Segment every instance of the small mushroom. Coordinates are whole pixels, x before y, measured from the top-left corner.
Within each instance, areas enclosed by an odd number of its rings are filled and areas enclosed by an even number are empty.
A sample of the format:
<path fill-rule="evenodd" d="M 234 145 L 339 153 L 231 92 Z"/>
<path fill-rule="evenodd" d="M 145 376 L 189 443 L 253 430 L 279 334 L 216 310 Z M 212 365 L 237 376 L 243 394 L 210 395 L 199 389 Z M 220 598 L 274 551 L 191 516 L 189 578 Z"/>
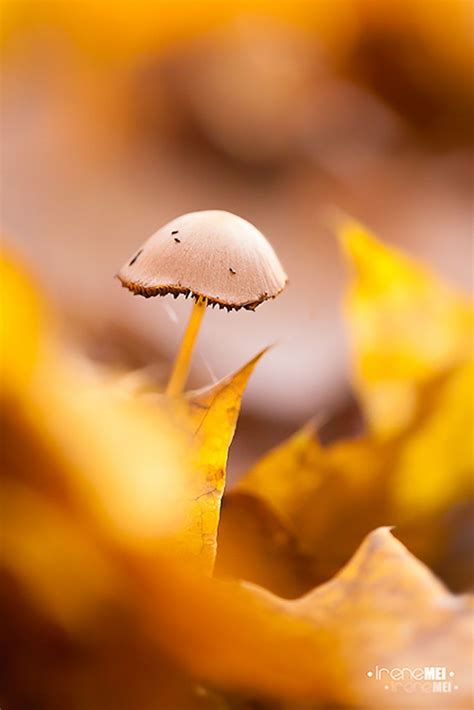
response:
<path fill-rule="evenodd" d="M 225 211 L 210 210 L 186 214 L 176 218 L 162 227 L 145 242 L 139 252 L 140 258 L 127 262 L 117 275 L 121 283 L 134 293 L 148 297 L 158 295 L 191 295 L 196 301 L 166 390 L 168 395 L 175 396 L 181 394 L 186 381 L 193 349 L 206 305 L 218 306 L 228 310 L 244 308 L 253 310 L 264 301 L 276 297 L 286 285 L 287 277 L 271 245 L 259 230 L 243 218 Z M 179 233 L 179 248 L 173 236 Z"/>

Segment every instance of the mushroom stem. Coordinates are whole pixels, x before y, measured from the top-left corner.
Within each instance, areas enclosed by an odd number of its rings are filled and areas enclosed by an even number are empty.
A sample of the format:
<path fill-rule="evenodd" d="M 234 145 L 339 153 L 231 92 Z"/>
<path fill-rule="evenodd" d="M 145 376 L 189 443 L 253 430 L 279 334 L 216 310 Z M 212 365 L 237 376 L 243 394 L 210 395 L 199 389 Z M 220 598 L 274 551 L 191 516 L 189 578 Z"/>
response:
<path fill-rule="evenodd" d="M 205 312 L 207 304 L 207 299 L 200 295 L 194 304 L 186 330 L 181 343 L 180 349 L 174 363 L 173 370 L 166 389 L 167 396 L 179 396 L 183 391 L 188 375 L 191 358 L 199 330 L 201 322 Z"/>

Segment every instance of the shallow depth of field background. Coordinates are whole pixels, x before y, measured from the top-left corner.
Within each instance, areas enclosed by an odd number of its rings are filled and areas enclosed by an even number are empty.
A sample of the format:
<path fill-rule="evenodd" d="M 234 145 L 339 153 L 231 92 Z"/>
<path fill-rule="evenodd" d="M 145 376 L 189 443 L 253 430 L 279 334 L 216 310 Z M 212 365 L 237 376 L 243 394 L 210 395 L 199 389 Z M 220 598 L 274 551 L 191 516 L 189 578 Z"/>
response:
<path fill-rule="evenodd" d="M 122 289 L 112 276 L 142 241 L 166 221 L 187 211 L 216 208 L 235 212 L 253 222 L 271 239 L 291 279 L 283 295 L 253 312 L 207 312 L 193 365 L 191 386 L 202 386 L 238 368 L 264 346 L 275 344 L 249 383 L 231 459 L 231 477 L 315 413 L 323 420 L 322 436 L 328 439 L 358 430 L 359 422 L 348 388 L 347 355 L 339 304 L 345 277 L 332 226 L 341 210 L 363 221 L 385 241 L 398 245 L 430 264 L 444 277 L 468 292 L 471 278 L 472 84 L 472 5 L 470 0 L 330 0 L 128 2 L 95 0 L 35 1 L 12 0 L 3 3 L 1 159 L 2 181 L 2 226 L 8 242 L 22 257 L 52 300 L 65 336 L 97 360 L 116 367 L 149 368 L 158 382 L 164 383 L 191 305 L 182 299 L 139 299 Z"/>

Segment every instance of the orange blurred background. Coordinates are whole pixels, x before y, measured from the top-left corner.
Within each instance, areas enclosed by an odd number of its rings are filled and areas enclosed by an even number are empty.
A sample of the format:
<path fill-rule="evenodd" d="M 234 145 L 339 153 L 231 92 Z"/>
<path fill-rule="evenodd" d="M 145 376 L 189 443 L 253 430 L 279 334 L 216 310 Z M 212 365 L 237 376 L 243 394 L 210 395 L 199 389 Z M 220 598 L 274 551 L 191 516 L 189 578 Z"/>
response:
<path fill-rule="evenodd" d="M 368 224 L 380 237 L 417 255 L 465 291 L 471 287 L 472 171 L 472 5 L 470 0 L 316 0 L 168 2 L 77 0 L 3 1 L 2 76 L 2 221 L 7 243 L 20 253 L 52 300 L 65 334 L 95 359 L 117 368 L 146 368 L 161 383 L 165 381 L 191 305 L 182 299 L 133 299 L 112 277 L 136 247 L 163 223 L 183 212 L 216 208 L 235 212 L 254 223 L 272 241 L 291 280 L 283 295 L 254 312 L 207 312 L 194 363 L 191 384 L 198 387 L 224 376 L 269 344 L 275 344 L 250 381 L 231 458 L 231 474 L 235 476 L 260 454 L 317 413 L 323 422 L 323 439 L 354 431 L 359 426 L 347 379 L 347 356 L 339 305 L 345 277 L 331 227 L 340 212 L 349 213 Z"/>

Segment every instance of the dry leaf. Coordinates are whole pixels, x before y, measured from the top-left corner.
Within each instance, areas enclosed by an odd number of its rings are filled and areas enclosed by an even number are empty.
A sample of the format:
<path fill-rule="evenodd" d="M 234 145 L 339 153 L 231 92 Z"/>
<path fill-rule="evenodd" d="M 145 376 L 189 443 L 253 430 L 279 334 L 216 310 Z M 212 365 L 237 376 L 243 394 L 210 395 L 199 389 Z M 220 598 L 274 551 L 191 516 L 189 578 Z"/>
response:
<path fill-rule="evenodd" d="M 292 437 L 276 448 L 254 465 L 244 478 L 239 481 L 233 491 L 248 492 L 270 500 L 273 507 L 287 524 L 292 524 L 302 501 L 318 487 L 321 479 L 319 472 L 324 453 L 316 437 L 316 427 L 314 423 L 310 422 Z"/>
<path fill-rule="evenodd" d="M 181 551 L 197 560 L 201 569 L 212 572 L 215 560 L 221 500 L 224 491 L 226 467 L 229 448 L 233 438 L 240 409 L 240 402 L 250 375 L 265 351 L 263 351 L 235 373 L 226 377 L 214 385 L 188 394 L 182 398 L 164 398 L 160 401 L 169 413 L 176 427 L 190 433 L 189 454 L 186 458 L 186 467 L 188 474 L 186 497 L 190 503 L 185 523 L 176 539 Z"/>
<path fill-rule="evenodd" d="M 218 547 L 215 573 L 217 577 L 249 580 L 272 591 L 281 596 L 290 598 L 298 596 L 313 586 L 317 580 L 312 571 L 313 560 L 304 554 L 294 532 L 280 517 L 264 498 L 236 490 L 224 496 L 218 534 Z"/>
<path fill-rule="evenodd" d="M 263 591 L 263 596 L 279 610 L 312 623 L 315 635 L 325 632 L 333 636 L 335 645 L 348 666 L 348 681 L 359 703 L 372 707 L 408 707 L 420 707 L 465 708 L 471 705 L 471 665 L 473 624 L 474 620 L 472 598 L 452 596 L 436 578 L 397 541 L 386 528 L 380 528 L 369 535 L 351 560 L 335 578 L 298 600 L 284 601 Z M 437 681 L 427 680 L 424 668 L 441 668 L 441 676 L 450 686 L 440 698 Z M 382 671 L 380 681 L 375 674 L 379 668 L 389 668 L 391 674 Z M 413 679 L 412 671 L 422 668 L 424 674 L 419 674 Z M 326 659 L 318 659 L 318 664 L 323 667 Z M 340 700 L 334 688 L 334 700 Z M 418 692 L 414 692 L 414 686 L 418 681 Z"/>
<path fill-rule="evenodd" d="M 248 520 L 253 508 L 251 498 L 258 498 L 268 517 L 273 515 L 289 537 L 295 550 L 294 557 L 305 556 L 307 572 L 305 576 L 298 575 L 298 585 L 306 584 L 306 588 L 330 577 L 345 564 L 365 535 L 371 530 L 387 521 L 393 522 L 387 499 L 387 477 L 393 469 L 394 449 L 391 445 L 379 443 L 367 437 L 336 443 L 326 448 L 320 446 L 310 424 L 262 458 L 241 480 L 236 488 L 227 495 L 223 511 L 222 526 L 226 529 L 235 513 L 235 509 L 246 502 L 246 516 L 234 521 L 233 528 L 235 537 L 241 525 L 246 524 L 247 535 L 252 528 L 252 522 Z M 227 542 L 226 568 L 239 576 L 242 555 L 233 557 L 231 544 Z M 287 498 L 276 495 L 276 505 L 273 492 L 283 490 L 285 485 L 292 487 L 292 494 Z M 256 582 L 259 578 L 254 574 L 245 578 Z M 270 554 L 266 565 L 270 568 L 273 558 Z M 258 537 L 246 546 L 258 545 Z M 242 502 L 242 492 L 246 495 Z"/>
<path fill-rule="evenodd" d="M 380 435 L 387 436 L 395 434 L 411 424 L 419 405 L 419 387 L 463 362 L 472 352 L 473 309 L 470 303 L 438 280 L 425 269 L 401 253 L 382 244 L 357 223 L 348 223 L 341 229 L 341 240 L 346 254 L 356 273 L 346 300 L 346 312 L 353 350 L 354 384 L 371 428 Z"/>
<path fill-rule="evenodd" d="M 431 388 L 429 395 L 431 407 L 420 417 L 420 422 L 404 440 L 395 474 L 391 483 L 394 509 L 399 520 L 411 520 L 439 513 L 472 495 L 474 455 L 472 438 L 469 434 L 474 418 L 474 382 L 473 373 L 474 361 L 470 360 L 451 371 L 441 381 Z"/>
<path fill-rule="evenodd" d="M 471 426 L 473 411 L 470 339 L 471 310 L 469 305 L 416 265 L 369 236 L 359 226 L 348 225 L 343 239 L 356 266 L 356 279 L 348 297 L 347 312 L 355 337 L 357 384 L 370 417 L 375 414 L 379 387 L 384 390 L 383 402 L 388 411 L 378 413 L 374 431 L 358 439 L 342 441 L 322 449 L 308 426 L 258 461 L 229 495 L 224 510 L 223 527 L 239 528 L 234 509 L 243 505 L 239 493 L 247 493 L 246 530 L 252 530 L 250 497 L 257 497 L 268 510 L 267 516 L 276 515 L 292 536 L 292 545 L 309 559 L 312 582 L 326 580 L 344 564 L 370 529 L 388 523 L 397 525 L 398 534 L 411 550 L 459 589 L 469 583 L 471 550 L 464 540 L 460 549 L 457 530 L 468 514 L 465 505 L 472 499 L 473 461 Z M 227 542 L 226 572 L 251 571 Z M 464 563 L 452 569 L 448 561 L 456 552 L 458 559 L 464 554 Z M 255 581 L 262 579 L 254 568 L 250 578 Z M 259 535 L 255 536 L 254 547 L 259 547 Z"/>

